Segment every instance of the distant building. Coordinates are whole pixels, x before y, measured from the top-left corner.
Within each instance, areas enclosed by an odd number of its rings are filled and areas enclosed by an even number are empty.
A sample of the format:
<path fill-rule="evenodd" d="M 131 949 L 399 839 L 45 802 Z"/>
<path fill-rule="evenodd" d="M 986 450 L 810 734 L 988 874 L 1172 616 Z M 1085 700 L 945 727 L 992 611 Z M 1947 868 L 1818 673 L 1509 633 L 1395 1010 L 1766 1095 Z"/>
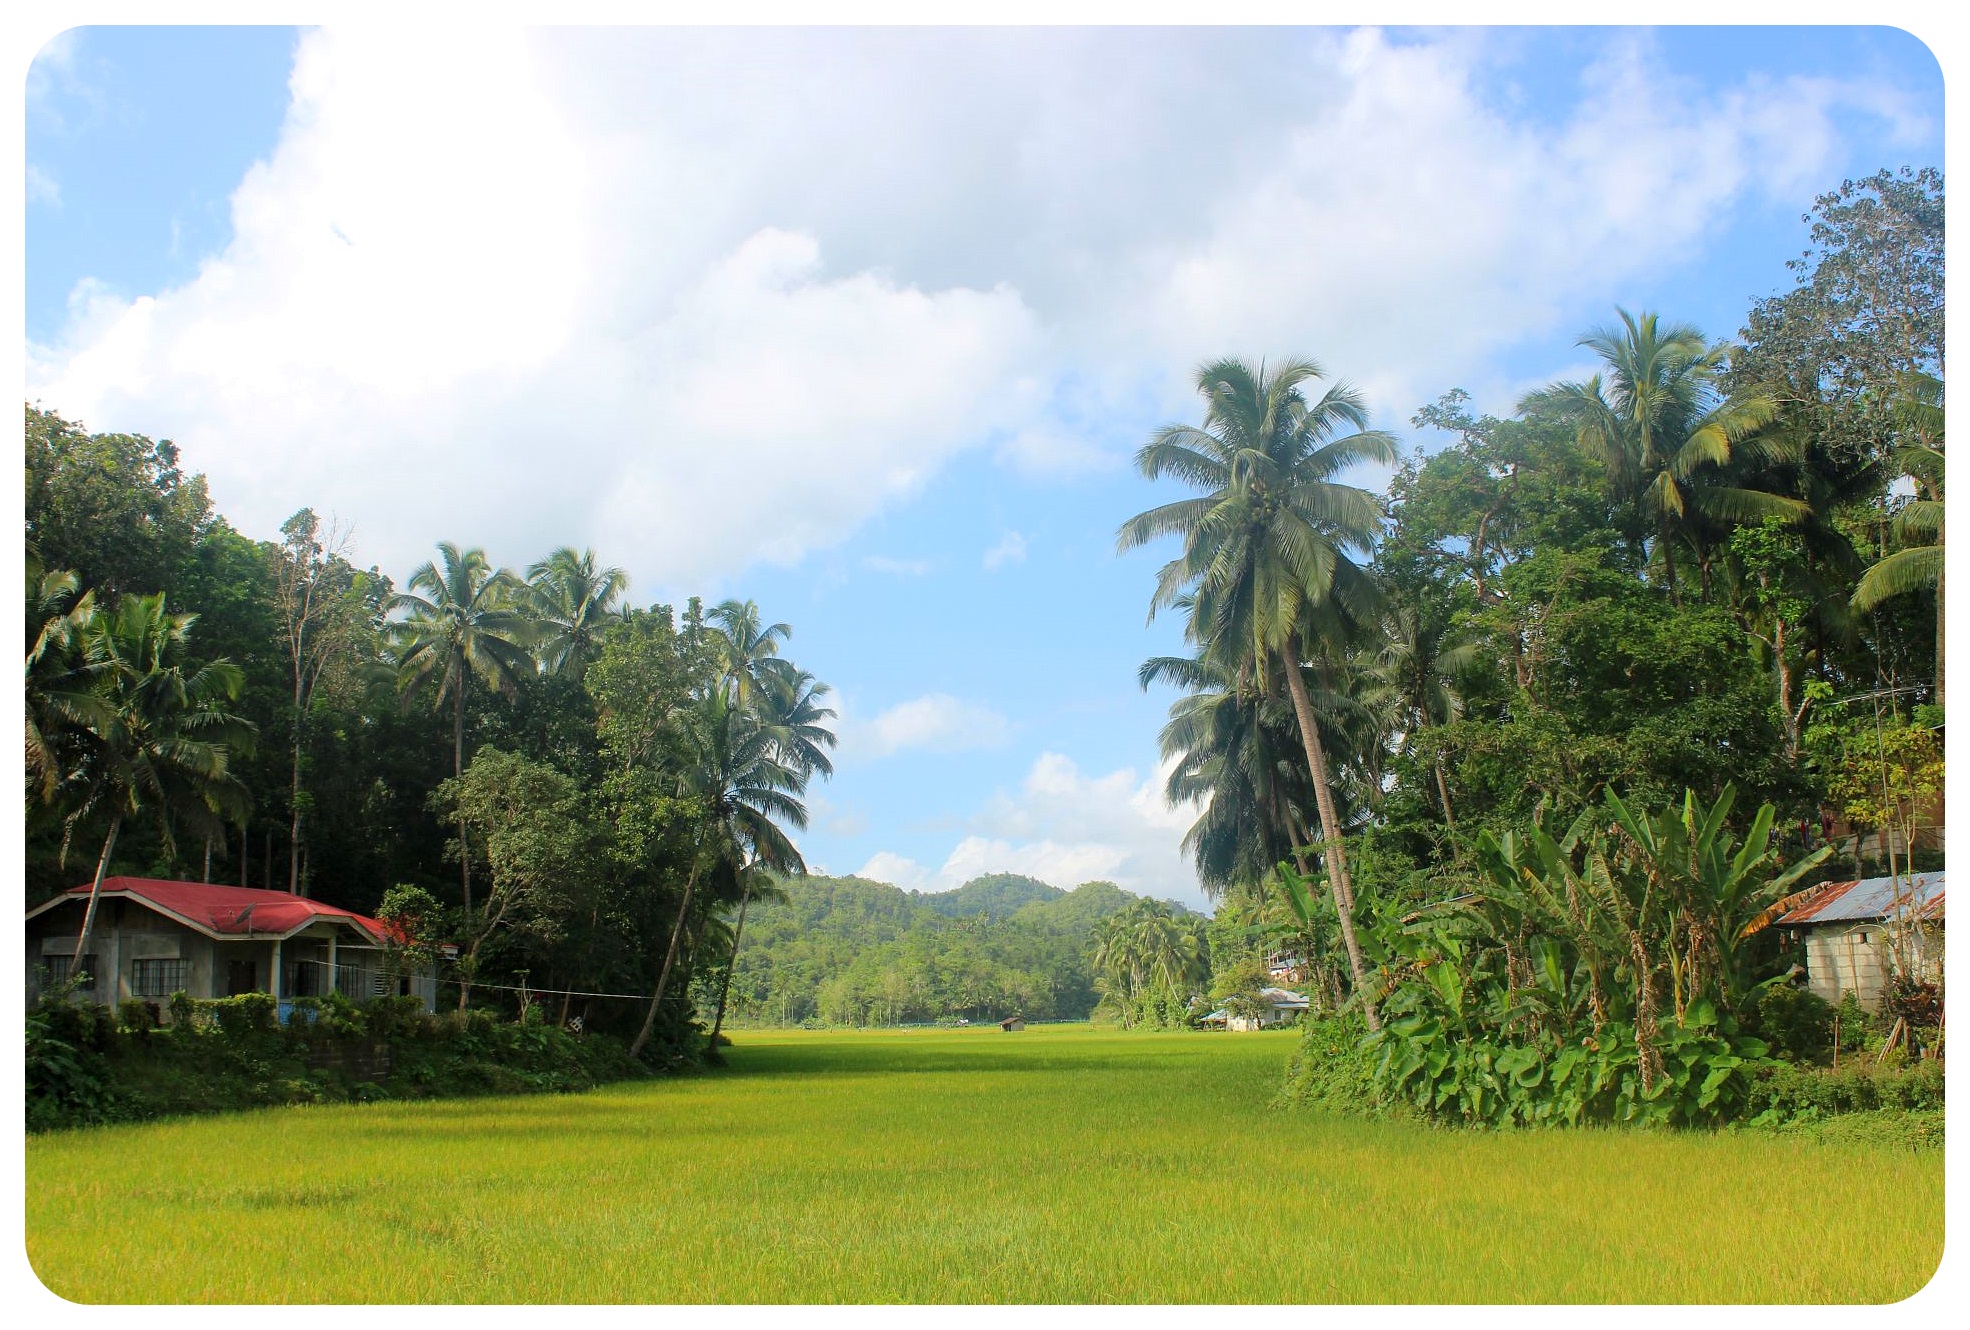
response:
<path fill-rule="evenodd" d="M 1309 999 L 1303 994 L 1279 987 L 1266 987 L 1259 991 L 1260 1009 L 1254 1015 L 1234 1015 L 1226 1008 L 1220 1008 L 1201 1018 L 1201 1024 L 1233 1031 L 1247 1031 L 1267 1028 L 1291 1022 L 1310 1009 Z"/>
<path fill-rule="evenodd" d="M 113 876 L 103 882 L 88 954 L 77 963 L 75 948 L 90 890 L 86 883 L 26 911 L 27 972 L 30 1002 L 49 984 L 62 982 L 79 969 L 91 976 L 91 986 L 76 995 L 105 1005 L 126 1000 L 161 1002 L 180 990 L 194 998 L 216 998 L 263 991 L 281 1000 L 339 992 L 355 1001 L 388 994 L 415 994 L 429 1011 L 435 1007 L 436 979 L 429 967 L 407 975 L 389 957 L 390 929 L 381 921 L 284 892 L 168 880 Z"/>
<path fill-rule="evenodd" d="M 1012 1015 L 999 1022 L 1000 1028 L 1005 1031 L 1023 1031 L 1026 1027 L 1026 1023 L 1020 1015 Z"/>
<path fill-rule="evenodd" d="M 1828 1002 L 1838 1003 L 1845 992 L 1853 992 L 1862 1006 L 1877 1010 L 1888 978 L 1893 971 L 1893 949 L 1898 935 L 1903 941 L 1906 962 L 1913 973 L 1934 983 L 1941 979 L 1944 944 L 1944 873 L 1940 871 L 1823 884 L 1773 923 L 1787 940 L 1804 943 L 1809 988 Z"/>

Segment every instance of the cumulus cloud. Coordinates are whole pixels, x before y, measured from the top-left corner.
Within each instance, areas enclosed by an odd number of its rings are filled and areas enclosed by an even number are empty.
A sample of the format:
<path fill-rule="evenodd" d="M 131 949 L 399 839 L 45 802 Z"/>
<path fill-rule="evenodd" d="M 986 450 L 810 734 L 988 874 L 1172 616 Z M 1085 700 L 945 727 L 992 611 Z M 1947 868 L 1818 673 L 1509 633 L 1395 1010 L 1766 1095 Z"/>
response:
<path fill-rule="evenodd" d="M 1645 42 L 1613 35 L 1570 107 L 1530 120 L 1492 95 L 1501 45 L 1470 33 L 1395 41 L 1374 30 L 521 30 L 453 27 L 310 31 L 299 43 L 283 133 L 233 195 L 234 240 L 186 285 L 125 300 L 83 284 L 62 335 L 30 350 L 29 395 L 93 426 L 176 436 L 226 512 L 259 536 L 304 503 L 350 515 L 365 556 L 407 569 L 436 537 L 507 542 L 493 557 L 518 562 L 559 543 L 594 544 L 648 588 L 675 589 L 831 546 L 971 447 L 1039 476 L 1118 464 L 1149 424 L 1190 408 L 1187 371 L 1206 355 L 1311 352 L 1358 382 L 1387 420 L 1452 382 L 1486 396 L 1497 353 L 1551 328 L 1588 276 L 1599 290 L 1687 255 L 1744 199 L 1800 198 L 1818 183 L 1851 113 L 1920 129 L 1898 90 L 1860 81 L 1794 78 L 1708 86 L 1669 70 Z M 59 48 L 36 76 L 58 76 Z"/>
<path fill-rule="evenodd" d="M 961 700 L 948 694 L 934 693 L 906 701 L 881 712 L 864 726 L 845 719 L 843 748 L 879 757 L 910 749 L 944 753 L 1001 746 L 1010 736 L 1010 725 L 1005 716 L 985 704 Z"/>
<path fill-rule="evenodd" d="M 985 570 L 994 571 L 1010 563 L 1024 563 L 1028 544 L 1026 537 L 1018 531 L 1008 530 L 994 546 L 985 552 L 982 563 Z"/>
<path fill-rule="evenodd" d="M 30 162 L 26 167 L 25 184 L 25 196 L 28 203 L 41 203 L 58 207 L 62 198 L 59 184 L 52 176 Z"/>
<path fill-rule="evenodd" d="M 1046 752 L 1037 759 L 1016 791 L 998 791 L 971 820 L 971 828 L 936 869 L 886 850 L 875 854 L 856 875 L 919 890 L 946 891 L 986 872 L 1019 872 L 1067 889 L 1087 880 L 1105 879 L 1139 893 L 1201 906 L 1205 903 L 1193 873 L 1180 851 L 1181 837 L 1198 815 L 1195 806 L 1170 807 L 1162 796 L 1167 770 L 1158 770 L 1145 779 L 1130 767 L 1099 776 L 1085 776 L 1068 756 Z"/>

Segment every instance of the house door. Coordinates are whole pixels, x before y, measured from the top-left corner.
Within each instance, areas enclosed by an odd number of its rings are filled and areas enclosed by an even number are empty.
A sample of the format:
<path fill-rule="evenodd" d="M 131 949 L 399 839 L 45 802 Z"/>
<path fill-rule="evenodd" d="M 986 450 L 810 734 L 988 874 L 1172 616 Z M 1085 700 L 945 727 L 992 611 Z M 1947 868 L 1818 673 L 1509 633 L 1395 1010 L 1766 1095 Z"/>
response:
<path fill-rule="evenodd" d="M 250 960 L 233 960 L 228 962 L 227 996 L 234 996 L 259 991 L 257 979 L 257 962 Z"/>

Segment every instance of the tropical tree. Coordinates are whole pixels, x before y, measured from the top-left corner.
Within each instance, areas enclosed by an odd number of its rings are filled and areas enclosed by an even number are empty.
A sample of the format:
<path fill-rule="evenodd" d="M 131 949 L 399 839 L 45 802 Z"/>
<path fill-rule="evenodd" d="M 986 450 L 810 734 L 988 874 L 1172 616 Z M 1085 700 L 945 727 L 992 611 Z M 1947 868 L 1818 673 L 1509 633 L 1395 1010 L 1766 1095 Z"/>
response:
<path fill-rule="evenodd" d="M 272 547 L 274 601 L 278 609 L 291 686 L 289 892 L 299 894 L 307 802 L 303 789 L 303 758 L 308 717 L 317 688 L 330 665 L 348 655 L 364 610 L 356 594 L 356 572 L 345 559 L 350 546 L 349 533 L 333 523 L 325 529 L 312 509 L 303 508 L 282 525 L 283 542 Z"/>
<path fill-rule="evenodd" d="M 784 686 L 789 665 L 779 654 L 780 647 L 792 634 L 787 623 L 764 624 L 756 602 L 729 599 L 710 610 L 705 618 L 714 626 L 725 666 L 724 682 L 741 706 L 755 706 L 759 692 L 777 682 Z"/>
<path fill-rule="evenodd" d="M 407 699 L 420 690 L 429 692 L 435 710 L 449 702 L 453 710 L 454 781 L 464 775 L 464 724 L 466 693 L 473 675 L 510 696 L 517 690 L 518 679 L 534 671 L 534 661 L 525 648 L 532 628 L 511 574 L 492 568 L 481 549 L 462 550 L 448 541 L 438 545 L 443 566 L 428 561 L 411 574 L 408 591 L 394 596 L 390 608 L 408 610 L 407 617 L 393 625 L 400 690 Z M 472 908 L 470 851 L 460 826 L 460 854 L 463 907 L 469 915 Z"/>
<path fill-rule="evenodd" d="M 28 610 L 25 676 L 28 710 L 25 740 L 25 768 L 30 790 L 43 803 L 52 800 L 64 769 L 65 752 L 76 735 L 90 726 L 110 723 L 97 687 L 104 662 L 89 660 L 83 648 L 97 610 L 93 590 L 75 596 L 80 581 L 73 572 L 44 570 L 36 551 L 29 548 L 25 565 L 25 602 Z"/>
<path fill-rule="evenodd" d="M 1576 343 L 1597 353 L 1607 369 L 1583 381 L 1561 382 L 1530 394 L 1521 403 L 1522 412 L 1550 412 L 1574 425 L 1580 446 L 1603 460 L 1618 496 L 1635 502 L 1645 523 L 1652 527 L 1665 584 L 1678 597 L 1674 551 L 1679 542 L 1690 547 L 1708 588 L 1712 558 L 1703 523 L 1727 527 L 1775 516 L 1792 523 L 1806 519 L 1811 510 L 1799 499 L 1737 484 L 1729 470 L 1734 462 L 1766 463 L 1791 458 L 1797 445 L 1785 432 L 1768 429 L 1778 417 L 1778 402 L 1764 390 L 1724 391 L 1732 348 L 1723 343 L 1710 346 L 1692 324 L 1661 325 L 1657 315 L 1617 309 L 1621 327 L 1603 327 L 1584 334 Z"/>
<path fill-rule="evenodd" d="M 835 711 L 819 704 L 830 688 L 806 671 L 791 668 L 768 675 L 768 686 L 758 694 L 755 716 L 773 746 L 776 759 L 793 777 L 787 790 L 798 797 L 815 773 L 830 777 L 834 768 L 825 750 L 835 747 L 836 737 L 825 723 L 835 718 Z M 717 999 L 711 1040 L 714 1050 L 719 1036 L 750 901 L 762 886 L 771 891 L 757 862 L 748 862 L 740 867 L 740 908 L 730 936 L 730 952 Z"/>
<path fill-rule="evenodd" d="M 1924 373 L 1907 377 L 1904 394 L 1896 409 L 1896 422 L 1906 440 L 1894 453 L 1896 463 L 1917 488 L 1917 496 L 1898 509 L 1890 533 L 1903 547 L 1870 566 L 1855 588 L 1851 601 L 1857 610 L 1868 611 L 1891 597 L 1931 588 L 1936 595 L 1935 702 L 1944 704 L 1944 412 L 1941 381 Z"/>
<path fill-rule="evenodd" d="M 697 885 L 706 869 L 718 864 L 737 874 L 755 866 L 786 873 L 805 873 L 804 861 L 775 819 L 803 829 L 808 821 L 805 807 L 795 795 L 801 779 L 797 770 L 782 761 L 775 737 L 750 709 L 736 705 L 723 688 L 716 688 L 678 718 L 676 783 L 679 795 L 698 806 L 704 831 L 694 846 L 666 953 L 643 1025 L 630 1048 L 638 1056 L 649 1041 L 676 961 Z"/>
<path fill-rule="evenodd" d="M 1406 748 L 1413 749 L 1423 731 L 1460 719 L 1466 706 L 1459 680 L 1479 661 L 1481 645 L 1438 618 L 1428 618 L 1415 606 L 1401 605 L 1385 616 L 1382 639 L 1374 655 L 1372 670 L 1375 683 L 1393 711 Z M 1441 753 L 1432 754 L 1431 764 L 1448 831 L 1455 835 L 1455 821 Z"/>
<path fill-rule="evenodd" d="M 1228 358 L 1202 367 L 1196 385 L 1208 403 L 1203 426 L 1166 425 L 1137 453 L 1138 470 L 1151 481 L 1172 476 L 1206 493 L 1145 511 L 1122 526 L 1117 543 L 1125 551 L 1172 533 L 1183 539 L 1183 551 L 1160 570 L 1150 614 L 1189 598 L 1189 636 L 1267 695 L 1283 680 L 1291 700 L 1320 812 L 1323 858 L 1342 924 L 1357 989 L 1367 1004 L 1365 973 L 1352 920 L 1353 893 L 1326 751 L 1302 666 L 1318 650 L 1334 651 L 1348 624 L 1369 618 L 1375 597 L 1367 576 L 1349 557 L 1349 551 L 1367 552 L 1381 526 L 1381 508 L 1370 493 L 1335 478 L 1359 462 L 1393 463 L 1395 447 L 1387 434 L 1366 429 L 1367 409 L 1357 392 L 1340 382 L 1310 403 L 1301 388 L 1324 374 L 1312 361 L 1289 361 L 1268 372 Z M 1371 1027 L 1378 1022 L 1370 1003 L 1364 1010 Z"/>
<path fill-rule="evenodd" d="M 98 706 L 81 717 L 77 764 L 64 774 L 55 796 L 65 804 L 70 834 L 88 819 L 107 818 L 107 825 L 77 944 L 77 965 L 88 949 L 100 893 L 120 832 L 128 819 L 147 812 L 155 816 L 167 855 L 175 856 L 175 824 L 183 819 L 203 828 L 223 816 L 240 816 L 249 804 L 245 788 L 230 771 L 233 756 L 252 750 L 254 727 L 226 708 L 243 690 L 241 670 L 223 659 L 196 666 L 183 660 L 196 615 L 167 613 L 164 593 L 151 596 L 124 595 L 112 609 L 94 614 L 82 629 L 84 655 L 99 669 Z"/>
<path fill-rule="evenodd" d="M 578 681 L 600 650 L 603 633 L 615 622 L 618 603 L 629 582 L 626 574 L 617 567 L 598 568 L 596 552 L 590 548 L 578 554 L 570 547 L 561 547 L 529 567 L 527 575 L 535 614 L 536 652 L 542 668 L 549 673 L 567 672 Z"/>

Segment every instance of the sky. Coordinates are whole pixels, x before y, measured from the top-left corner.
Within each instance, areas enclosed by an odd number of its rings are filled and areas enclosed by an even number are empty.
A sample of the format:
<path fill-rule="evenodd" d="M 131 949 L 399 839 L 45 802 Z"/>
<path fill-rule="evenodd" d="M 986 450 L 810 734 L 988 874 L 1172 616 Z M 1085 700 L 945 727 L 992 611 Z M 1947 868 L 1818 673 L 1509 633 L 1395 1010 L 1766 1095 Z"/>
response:
<path fill-rule="evenodd" d="M 1417 408 L 1456 386 L 1502 415 L 1525 390 L 1590 369 L 1574 339 L 1624 305 L 1734 336 L 1750 301 L 1789 287 L 1813 196 L 1880 167 L 1942 165 L 1942 74 L 1925 46 L 1897 29 L 330 29 L 75 28 L 41 50 L 26 80 L 28 397 L 90 427 L 173 438 L 235 527 L 263 539 L 303 505 L 353 525 L 358 558 L 401 579 L 447 538 L 517 568 L 566 543 L 628 570 L 636 603 L 746 597 L 793 630 L 786 654 L 833 686 L 841 741 L 835 778 L 810 790 L 812 825 L 798 840 L 811 866 L 936 891 L 989 871 L 1026 872 L 1066 888 L 1094 878 L 1197 906 L 1204 901 L 1177 845 L 1195 813 L 1163 801 L 1156 738 L 1173 694 L 1135 684 L 1143 658 L 1180 651 L 1179 623 L 1145 618 L 1161 547 L 1117 555 L 1117 525 L 1180 492 L 1139 478 L 1132 453 L 1159 424 L 1200 419 L 1193 375 L 1207 358 L 1309 356 L 1365 393 L 1377 424 L 1424 451 L 1444 441 L 1407 423 Z"/>

